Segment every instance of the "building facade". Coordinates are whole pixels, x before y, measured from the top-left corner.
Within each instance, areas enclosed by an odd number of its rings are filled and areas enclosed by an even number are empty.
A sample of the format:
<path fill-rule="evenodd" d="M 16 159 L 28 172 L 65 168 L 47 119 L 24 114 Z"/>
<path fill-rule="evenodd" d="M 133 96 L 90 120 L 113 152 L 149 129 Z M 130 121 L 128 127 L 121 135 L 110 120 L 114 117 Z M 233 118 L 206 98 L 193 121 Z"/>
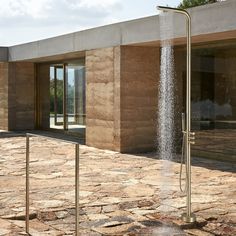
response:
<path fill-rule="evenodd" d="M 156 138 L 157 126 L 158 88 L 160 69 L 160 20 L 158 15 L 96 28 L 30 43 L 0 49 L 0 130 L 30 130 L 34 129 L 53 130 L 75 134 L 84 139 L 86 144 L 95 147 L 123 152 L 141 152 L 153 150 L 157 144 Z M 193 151 L 197 156 L 218 158 L 236 161 L 236 27 L 235 15 L 236 9 L 236 0 L 227 1 L 189 9 L 192 19 L 192 122 L 193 128 L 197 133 L 197 139 Z M 186 60 L 185 19 L 177 14 L 174 18 L 175 83 L 178 100 L 176 114 L 176 129 L 180 131 L 180 123 L 181 113 L 184 109 L 185 99 L 184 91 L 186 70 Z"/>

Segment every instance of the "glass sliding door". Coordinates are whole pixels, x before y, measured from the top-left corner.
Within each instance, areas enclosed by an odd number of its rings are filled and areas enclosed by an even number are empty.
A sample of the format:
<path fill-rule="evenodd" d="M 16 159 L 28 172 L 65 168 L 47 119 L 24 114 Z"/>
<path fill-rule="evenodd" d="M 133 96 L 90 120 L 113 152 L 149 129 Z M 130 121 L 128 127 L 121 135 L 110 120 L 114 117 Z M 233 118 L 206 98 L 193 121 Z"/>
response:
<path fill-rule="evenodd" d="M 68 130 L 72 132 L 77 132 L 84 133 L 85 127 L 85 68 L 83 64 L 68 64 L 66 69 L 67 83 L 67 114 Z"/>
<path fill-rule="evenodd" d="M 236 159 L 236 101 L 236 75 L 235 63 L 236 61 L 236 43 L 229 46 L 220 46 L 193 49 L 192 60 L 193 58 L 193 69 L 194 73 L 192 79 L 194 86 L 192 88 L 192 109 L 193 113 L 198 114 L 198 117 L 193 116 L 193 126 L 198 135 L 198 139 L 196 143 L 193 147 L 193 153 L 203 157 L 213 158 L 222 160 L 235 161 Z"/>
<path fill-rule="evenodd" d="M 51 65 L 50 68 L 50 129 L 59 129 L 76 134 L 83 136 L 85 135 L 85 71 L 85 67 L 83 61 L 78 61 L 76 62 L 58 65 Z"/>
<path fill-rule="evenodd" d="M 192 146 L 192 152 L 193 156 L 216 159 L 236 162 L 236 65 L 236 42 L 231 42 L 228 44 L 222 43 L 197 46 L 193 47 L 192 54 L 192 76 L 191 87 L 192 129 L 196 134 L 196 144 Z M 182 48 L 179 47 L 176 55 L 176 80 L 179 85 L 178 89 L 183 92 L 183 100 L 179 99 L 178 103 L 182 104 L 183 110 L 185 112 L 185 91 L 186 85 L 185 81 L 186 75 L 186 51 Z M 179 124 L 181 124 L 181 114 L 179 114 Z M 180 126 L 178 130 L 182 130 Z"/>
<path fill-rule="evenodd" d="M 63 93 L 64 87 L 64 86 L 63 65 L 57 65 L 55 66 L 50 66 L 50 128 L 57 129 L 63 129 L 64 122 L 63 113 L 63 101 L 64 91 Z"/>

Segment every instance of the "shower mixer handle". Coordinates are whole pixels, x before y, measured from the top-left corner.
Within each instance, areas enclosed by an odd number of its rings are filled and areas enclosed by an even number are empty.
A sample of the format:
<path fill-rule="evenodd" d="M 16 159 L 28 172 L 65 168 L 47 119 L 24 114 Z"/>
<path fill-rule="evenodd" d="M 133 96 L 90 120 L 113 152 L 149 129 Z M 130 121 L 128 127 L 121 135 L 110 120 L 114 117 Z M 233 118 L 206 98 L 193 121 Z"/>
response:
<path fill-rule="evenodd" d="M 185 113 L 182 113 L 181 116 L 181 128 L 183 135 L 187 135 L 186 134 L 188 135 L 187 140 L 188 143 L 194 145 L 195 143 L 196 142 L 192 140 L 195 140 L 195 132 L 187 132 L 186 127 L 186 117 Z"/>
<path fill-rule="evenodd" d="M 189 132 L 188 141 L 189 143 L 194 145 L 195 143 L 196 142 L 192 140 L 195 140 L 195 132 Z"/>

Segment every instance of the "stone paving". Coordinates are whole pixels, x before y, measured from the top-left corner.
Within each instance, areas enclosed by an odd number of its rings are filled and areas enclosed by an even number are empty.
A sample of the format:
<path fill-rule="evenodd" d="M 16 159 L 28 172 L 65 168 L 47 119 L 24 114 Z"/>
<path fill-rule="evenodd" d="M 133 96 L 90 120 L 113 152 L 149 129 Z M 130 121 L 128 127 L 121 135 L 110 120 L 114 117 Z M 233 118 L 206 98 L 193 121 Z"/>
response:
<path fill-rule="evenodd" d="M 179 215 L 185 210 L 185 197 L 179 190 L 179 175 L 180 163 L 158 160 L 155 153 L 140 155 L 129 155 L 80 145 L 80 235 L 89 236 L 112 235 L 140 236 L 145 235 L 151 236 L 191 235 L 201 236 L 220 235 L 236 235 L 236 168 L 233 164 L 193 158 L 192 177 L 192 207 L 197 217 L 197 224 L 186 224 L 179 219 Z M 74 149 L 72 144 L 60 143 L 52 140 L 41 138 L 31 138 L 30 174 L 31 178 L 30 185 L 31 185 L 30 230 L 31 235 L 51 235 L 55 236 L 64 235 L 74 235 L 75 219 L 74 196 Z M 0 235 L 24 235 L 25 203 L 25 137 L 6 137 L 0 139 Z"/>

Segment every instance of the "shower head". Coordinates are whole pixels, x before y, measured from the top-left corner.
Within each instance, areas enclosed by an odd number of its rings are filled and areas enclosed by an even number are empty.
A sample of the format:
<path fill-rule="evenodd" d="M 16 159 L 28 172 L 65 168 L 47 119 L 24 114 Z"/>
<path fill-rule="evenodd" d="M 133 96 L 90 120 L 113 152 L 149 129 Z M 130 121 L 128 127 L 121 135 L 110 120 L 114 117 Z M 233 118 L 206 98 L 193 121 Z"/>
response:
<path fill-rule="evenodd" d="M 173 12 L 183 14 L 189 18 L 190 20 L 190 16 L 189 14 L 186 10 L 175 8 L 168 7 L 164 6 L 157 6 L 157 10 L 159 10 L 165 12 Z"/>
<path fill-rule="evenodd" d="M 164 11 L 162 12 L 174 11 L 176 8 L 167 7 L 163 6 L 157 6 L 157 10 Z"/>
<path fill-rule="evenodd" d="M 157 8 L 157 10 L 165 12 L 166 12 L 168 11 L 164 8 L 166 7 L 160 6 L 155 7 Z"/>

